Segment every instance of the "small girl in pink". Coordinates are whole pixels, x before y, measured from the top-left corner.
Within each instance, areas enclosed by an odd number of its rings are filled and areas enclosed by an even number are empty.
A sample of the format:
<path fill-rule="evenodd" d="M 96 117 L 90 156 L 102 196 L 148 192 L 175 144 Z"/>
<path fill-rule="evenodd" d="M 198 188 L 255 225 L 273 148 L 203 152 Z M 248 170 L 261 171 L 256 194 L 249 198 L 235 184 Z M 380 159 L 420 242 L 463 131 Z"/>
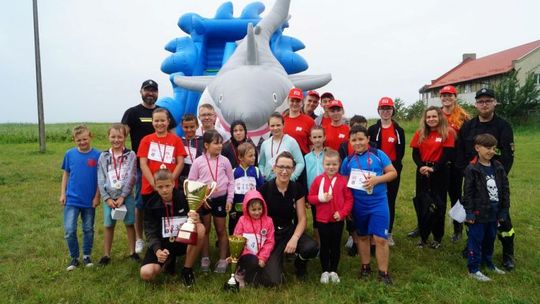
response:
<path fill-rule="evenodd" d="M 340 244 L 345 218 L 351 211 L 353 203 L 353 198 L 351 190 L 347 186 L 348 179 L 338 173 L 340 166 L 340 158 L 338 152 L 329 148 L 324 152 L 323 165 L 324 173 L 316 177 L 311 186 L 309 191 L 308 200 L 312 205 L 316 206 L 316 219 L 318 226 L 320 241 L 320 257 L 322 272 L 320 282 L 326 285 L 328 282 L 337 283 L 341 282 L 337 273 L 340 256 Z"/>
<path fill-rule="evenodd" d="M 245 195 L 242 208 L 244 213 L 240 218 L 234 230 L 234 235 L 243 235 L 247 240 L 244 250 L 238 262 L 238 267 L 235 276 L 241 288 L 245 287 L 245 283 L 254 283 L 257 277 L 265 266 L 270 254 L 274 247 L 274 227 L 272 219 L 268 216 L 266 204 L 261 194 L 255 190 L 250 190 Z"/>

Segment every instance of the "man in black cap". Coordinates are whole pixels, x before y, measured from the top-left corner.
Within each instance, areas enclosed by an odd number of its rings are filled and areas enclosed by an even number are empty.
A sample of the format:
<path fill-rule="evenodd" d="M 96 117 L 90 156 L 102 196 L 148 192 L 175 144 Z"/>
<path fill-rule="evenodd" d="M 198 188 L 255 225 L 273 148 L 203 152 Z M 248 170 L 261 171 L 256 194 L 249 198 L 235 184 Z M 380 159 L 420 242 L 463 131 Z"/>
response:
<path fill-rule="evenodd" d="M 487 133 L 493 135 L 497 140 L 497 154 L 493 158 L 503 164 L 507 175 L 511 169 L 514 157 L 514 146 L 513 131 L 511 125 L 505 120 L 495 114 L 495 110 L 497 103 L 494 91 L 488 88 L 482 88 L 476 93 L 475 97 L 476 101 L 475 106 L 478 111 L 478 116 L 464 123 L 459 132 L 457 143 L 457 155 L 456 166 L 461 169 L 464 170 L 468 163 L 476 156 L 476 152 L 474 148 L 474 139 L 477 135 Z M 514 239 L 515 233 L 509 216 L 507 221 L 501 222 L 498 231 L 498 237 L 501 242 L 503 249 L 503 266 L 508 270 L 514 269 Z"/>
<path fill-rule="evenodd" d="M 142 103 L 128 109 L 124 114 L 121 121 L 127 128 L 130 135 L 132 150 L 137 153 L 140 142 L 144 136 L 154 133 L 154 129 L 152 123 L 152 112 L 159 107 L 156 103 L 158 96 L 158 84 L 153 80 L 149 79 L 142 83 L 140 91 Z M 140 194 L 142 174 L 138 165 L 137 175 L 137 179 L 134 187 L 136 204 L 135 228 L 136 234 L 136 254 L 141 253 L 144 247 L 143 234 L 143 216 L 142 212 L 143 208 L 142 201 Z M 175 119 L 169 114 L 171 121 L 169 128 L 172 132 L 176 126 Z"/>

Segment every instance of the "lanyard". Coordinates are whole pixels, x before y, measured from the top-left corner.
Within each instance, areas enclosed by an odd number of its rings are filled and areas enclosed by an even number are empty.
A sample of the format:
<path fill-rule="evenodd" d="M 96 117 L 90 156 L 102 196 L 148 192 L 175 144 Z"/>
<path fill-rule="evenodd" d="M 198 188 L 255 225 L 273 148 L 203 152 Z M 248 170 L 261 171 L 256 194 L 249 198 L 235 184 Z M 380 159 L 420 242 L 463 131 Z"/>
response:
<path fill-rule="evenodd" d="M 166 166 L 164 161 L 166 154 L 167 145 L 167 141 L 169 133 L 167 133 L 167 135 L 165 137 L 164 150 L 162 154 L 161 149 L 161 145 L 159 141 L 157 143 L 158 149 L 160 156 L 161 160 L 161 164 L 160 169 L 166 169 Z"/>
<path fill-rule="evenodd" d="M 118 170 L 117 171 L 116 161 L 116 157 L 115 157 L 113 149 L 111 149 L 110 152 L 112 156 L 113 160 L 113 166 L 117 180 L 118 181 L 122 180 L 121 179 L 121 170 L 123 159 L 123 154 L 121 154 L 119 162 Z"/>
<path fill-rule="evenodd" d="M 275 157 L 274 156 L 274 152 L 273 145 L 274 141 L 275 140 L 271 139 L 271 158 Z M 280 149 L 280 148 L 284 135 L 281 136 L 283 137 L 281 137 L 277 148 L 276 155 L 280 154 L 278 153 Z"/>
<path fill-rule="evenodd" d="M 211 175 L 214 182 L 217 182 L 218 174 L 219 154 L 216 160 L 215 173 L 215 177 L 211 169 L 211 166 L 208 158 L 206 154 L 204 155 L 207 162 L 208 167 Z"/>
<path fill-rule="evenodd" d="M 262 239 L 262 235 L 261 237 L 261 240 L 259 241 L 258 235 L 255 229 L 252 218 L 250 221 L 251 223 L 255 238 L 257 247 L 257 250 L 256 255 L 258 255 L 261 248 Z M 260 220 L 261 224 L 261 230 L 262 228 L 262 220 Z"/>
<path fill-rule="evenodd" d="M 366 161 L 368 165 L 367 167 L 367 171 L 371 171 L 371 160 L 370 155 L 371 153 L 368 147 L 367 154 L 367 159 Z M 356 161 L 358 165 L 360 170 L 362 170 L 362 173 L 365 179 L 369 178 L 368 177 L 364 172 L 364 170 L 363 170 L 359 160 L 358 158 L 358 154 L 355 154 L 354 156 Z"/>
<path fill-rule="evenodd" d="M 173 235 L 173 231 L 172 230 L 173 228 L 171 222 L 172 218 L 174 215 L 174 201 L 173 199 L 170 203 L 171 209 L 169 213 L 169 211 L 168 204 L 164 201 L 162 201 L 163 205 L 164 205 L 166 214 L 165 221 L 165 225 L 167 226 L 164 228 L 169 230 L 171 235 L 170 234 L 169 240 L 170 242 L 174 242 L 175 238 Z"/>
<path fill-rule="evenodd" d="M 196 137 L 191 139 L 186 139 L 186 145 L 188 148 L 188 153 L 191 161 L 192 163 L 194 158 L 191 152 L 191 142 L 193 139 L 196 140 L 196 143 L 194 147 L 196 149 L 195 153 L 195 157 L 197 157 L 198 152 L 199 148 L 199 142 Z"/>

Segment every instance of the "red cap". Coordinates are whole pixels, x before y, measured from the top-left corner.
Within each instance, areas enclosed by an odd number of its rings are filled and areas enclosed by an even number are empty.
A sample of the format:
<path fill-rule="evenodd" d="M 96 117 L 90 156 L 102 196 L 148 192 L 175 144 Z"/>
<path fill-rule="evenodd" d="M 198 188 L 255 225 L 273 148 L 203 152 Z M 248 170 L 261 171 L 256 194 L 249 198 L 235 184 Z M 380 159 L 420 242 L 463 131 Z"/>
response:
<path fill-rule="evenodd" d="M 457 95 L 457 91 L 455 87 L 451 85 L 446 85 L 448 86 L 444 86 L 440 91 L 439 94 L 447 93 Z"/>
<path fill-rule="evenodd" d="M 326 108 L 331 109 L 329 108 L 338 107 L 343 109 L 343 106 L 341 101 L 339 100 L 333 100 L 329 101 L 326 105 Z"/>
<path fill-rule="evenodd" d="M 378 104 L 378 108 L 385 106 L 395 107 L 394 106 L 394 101 L 389 97 L 383 97 L 379 100 Z"/>
<path fill-rule="evenodd" d="M 315 97 L 320 98 L 320 96 L 318 92 L 313 90 L 309 91 L 308 91 L 307 95 L 310 96 L 317 96 Z"/>
<path fill-rule="evenodd" d="M 303 98 L 303 93 L 301 89 L 297 88 L 293 88 L 289 91 L 288 98 L 294 98 L 302 100 Z"/>

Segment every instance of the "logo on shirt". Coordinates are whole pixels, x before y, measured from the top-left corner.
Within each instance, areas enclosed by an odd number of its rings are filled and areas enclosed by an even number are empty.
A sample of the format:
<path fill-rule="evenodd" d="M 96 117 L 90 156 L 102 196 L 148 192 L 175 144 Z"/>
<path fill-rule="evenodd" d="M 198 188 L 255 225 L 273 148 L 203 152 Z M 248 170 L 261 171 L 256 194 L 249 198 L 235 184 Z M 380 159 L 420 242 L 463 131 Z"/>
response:
<path fill-rule="evenodd" d="M 442 137 L 436 137 L 435 140 L 435 142 L 440 142 L 438 143 L 442 142 Z"/>
<path fill-rule="evenodd" d="M 264 236 L 266 235 L 268 231 L 266 230 L 268 229 L 262 229 L 260 232 L 261 235 Z"/>
<path fill-rule="evenodd" d="M 87 165 L 90 167 L 96 167 L 97 165 L 97 161 L 94 159 L 88 159 L 87 161 Z"/>
<path fill-rule="evenodd" d="M 139 120 L 140 118 L 140 122 L 145 123 L 151 123 L 152 121 L 152 117 L 140 117 Z"/>
<path fill-rule="evenodd" d="M 395 138 L 393 137 L 389 137 L 388 140 L 389 143 L 394 143 L 395 142 Z"/>
<path fill-rule="evenodd" d="M 340 133 L 338 136 L 338 138 L 341 138 L 339 139 L 344 138 L 345 138 L 345 134 Z"/>
<path fill-rule="evenodd" d="M 302 127 L 298 126 L 296 127 L 296 131 L 300 132 L 304 129 Z"/>

